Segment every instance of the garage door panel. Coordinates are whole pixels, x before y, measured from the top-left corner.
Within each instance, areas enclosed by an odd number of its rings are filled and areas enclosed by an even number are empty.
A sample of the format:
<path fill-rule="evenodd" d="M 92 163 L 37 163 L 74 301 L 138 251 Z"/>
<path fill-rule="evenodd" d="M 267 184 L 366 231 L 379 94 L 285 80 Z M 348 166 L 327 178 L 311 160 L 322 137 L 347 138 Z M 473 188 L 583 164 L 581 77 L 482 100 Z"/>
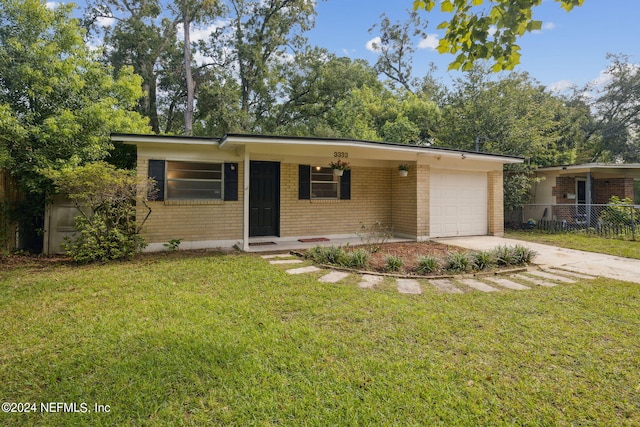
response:
<path fill-rule="evenodd" d="M 485 235 L 488 231 L 488 183 L 486 173 L 472 173 L 442 172 L 432 171 L 430 189 L 430 236 L 435 237 L 443 237 L 473 235 Z"/>

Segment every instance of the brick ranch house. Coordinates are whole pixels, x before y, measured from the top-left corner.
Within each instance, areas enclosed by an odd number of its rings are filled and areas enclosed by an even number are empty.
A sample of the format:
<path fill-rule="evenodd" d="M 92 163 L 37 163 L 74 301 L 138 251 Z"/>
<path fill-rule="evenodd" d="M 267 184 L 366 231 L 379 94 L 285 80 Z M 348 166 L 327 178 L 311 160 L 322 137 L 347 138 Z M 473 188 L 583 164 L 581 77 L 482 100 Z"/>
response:
<path fill-rule="evenodd" d="M 435 237 L 475 235 L 502 235 L 504 230 L 503 191 L 503 164 L 523 162 L 520 158 L 431 147 L 352 140 L 246 135 L 231 134 L 219 139 L 215 138 L 113 134 L 111 140 L 137 146 L 137 174 L 155 178 L 159 191 L 158 198 L 148 203 L 152 211 L 142 231 L 150 251 L 165 250 L 163 244 L 173 239 L 181 239 L 180 249 L 190 249 L 238 246 L 247 251 L 252 244 L 294 242 L 307 239 L 355 238 L 361 224 L 370 226 L 377 222 L 388 226 L 395 236 L 419 241 Z M 338 160 L 349 162 L 350 168 L 339 177 L 334 174 L 328 164 Z M 409 164 L 408 177 L 399 176 L 399 164 Z M 146 217 L 146 209 L 139 208 L 138 217 Z"/>
<path fill-rule="evenodd" d="M 566 221 L 570 223 L 581 219 L 576 217 L 575 213 L 580 211 L 579 207 L 586 205 L 606 205 L 612 196 L 617 196 L 621 199 L 629 198 L 636 204 L 640 204 L 640 164 L 614 164 L 592 163 L 590 164 L 569 165 L 541 168 L 537 170 L 536 175 L 540 180 L 533 188 L 533 208 L 528 215 L 538 218 Z M 549 206 L 553 206 L 552 212 L 548 211 Z M 547 215 L 543 212 L 547 208 Z"/>

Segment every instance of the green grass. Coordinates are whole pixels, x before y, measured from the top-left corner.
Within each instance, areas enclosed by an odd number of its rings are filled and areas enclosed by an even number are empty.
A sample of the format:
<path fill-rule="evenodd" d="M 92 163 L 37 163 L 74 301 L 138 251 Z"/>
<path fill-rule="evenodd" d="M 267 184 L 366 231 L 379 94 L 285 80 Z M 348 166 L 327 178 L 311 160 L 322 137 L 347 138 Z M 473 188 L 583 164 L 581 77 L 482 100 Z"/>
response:
<path fill-rule="evenodd" d="M 505 237 L 546 244 L 573 249 L 588 251 L 629 258 L 640 259 L 640 240 L 632 241 L 628 240 L 610 239 L 576 233 L 563 233 L 551 234 L 535 231 L 509 231 L 505 233 Z"/>
<path fill-rule="evenodd" d="M 378 290 L 359 290 L 355 275 L 345 284 L 320 284 L 313 275 L 293 276 L 259 258 L 246 255 L 187 257 L 172 253 L 129 262 L 80 267 L 61 265 L 6 268 L 0 275 L 0 398 L 10 402 L 83 402 L 110 405 L 111 413 L 0 414 L 0 425 L 239 425 L 310 425 L 314 426 L 383 425 L 503 426 L 640 425 L 640 286 L 602 279 L 574 285 L 486 294 L 443 295 L 430 288 L 418 296 L 400 295 L 389 278 Z"/>

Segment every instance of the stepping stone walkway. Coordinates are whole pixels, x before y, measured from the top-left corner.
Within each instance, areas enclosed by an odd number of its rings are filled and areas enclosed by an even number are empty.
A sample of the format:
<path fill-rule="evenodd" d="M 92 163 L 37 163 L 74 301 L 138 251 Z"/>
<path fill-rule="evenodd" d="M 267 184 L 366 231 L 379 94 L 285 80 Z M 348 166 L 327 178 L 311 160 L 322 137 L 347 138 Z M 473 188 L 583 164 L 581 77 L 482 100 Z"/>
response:
<path fill-rule="evenodd" d="M 396 280 L 397 288 L 400 293 L 407 294 L 421 294 L 422 290 L 417 280 L 411 279 L 407 279 L 397 278 Z"/>
<path fill-rule="evenodd" d="M 336 271 L 331 271 L 331 272 L 323 276 L 318 279 L 320 282 L 327 283 L 336 283 L 345 278 L 349 276 L 349 273 L 342 272 Z"/>
<path fill-rule="evenodd" d="M 521 273 L 498 276 L 484 276 L 476 278 L 464 278 L 456 279 L 457 282 L 474 290 L 484 292 L 492 292 L 507 290 L 527 290 L 534 286 L 555 287 L 562 283 L 574 283 L 578 280 L 592 280 L 597 277 L 586 274 L 567 270 L 549 268 L 545 270 L 532 270 Z M 465 290 L 458 288 L 451 279 L 425 279 L 395 278 L 397 289 L 399 293 L 416 295 L 422 293 L 421 285 L 428 284 L 445 293 L 456 294 L 464 294 Z M 291 265 L 303 263 L 304 261 L 289 253 L 274 254 L 265 255 L 261 257 L 273 265 L 280 265 L 286 268 Z M 350 273 L 324 269 L 325 274 L 318 278 L 319 283 L 338 283 L 351 275 Z M 371 289 L 383 283 L 385 277 L 373 274 L 361 274 L 361 280 L 357 285 L 363 289 Z M 313 265 L 294 268 L 287 268 L 286 272 L 293 275 L 319 272 L 324 270 Z M 518 280 L 524 283 L 519 283 L 510 279 Z"/>
<path fill-rule="evenodd" d="M 266 259 L 285 258 L 291 258 L 294 256 L 288 253 L 281 253 L 279 254 L 273 254 L 265 255 L 261 256 L 261 258 Z"/>
<path fill-rule="evenodd" d="M 516 274 L 511 277 L 531 283 L 538 286 L 551 287 L 557 286 L 559 284 L 555 283 L 549 282 L 536 278 L 530 276 L 526 276 L 522 274 Z"/>
<path fill-rule="evenodd" d="M 463 279 L 459 281 L 465 285 L 477 290 L 484 292 L 494 292 L 500 290 L 498 289 L 493 287 L 478 280 L 474 279 Z"/>
<path fill-rule="evenodd" d="M 367 274 L 363 274 L 362 277 L 362 281 L 357 285 L 361 288 L 366 289 L 370 289 L 375 287 L 383 282 L 383 277 L 381 276 Z"/>
<path fill-rule="evenodd" d="M 567 278 L 568 277 L 561 276 L 547 272 L 538 270 L 527 271 L 527 275 L 531 275 L 539 277 L 546 279 L 558 281 L 566 283 L 575 283 L 575 280 Z"/>
<path fill-rule="evenodd" d="M 462 294 L 464 292 L 453 285 L 453 283 L 448 279 L 437 279 L 433 280 L 429 280 L 429 283 L 435 287 L 439 290 L 446 293 L 458 294 Z"/>
<path fill-rule="evenodd" d="M 308 267 L 304 267 L 286 270 L 287 273 L 290 274 L 294 275 L 308 273 L 316 272 L 321 271 L 321 269 L 317 267 L 313 266 L 306 266 Z"/>
<path fill-rule="evenodd" d="M 485 280 L 495 283 L 503 287 L 514 290 L 529 290 L 530 288 L 521 284 L 512 281 L 507 279 L 495 277 L 486 277 Z"/>
<path fill-rule="evenodd" d="M 275 265 L 279 265 L 294 264 L 301 263 L 304 261 L 297 259 L 281 259 L 277 260 L 273 260 L 269 261 L 270 264 Z"/>

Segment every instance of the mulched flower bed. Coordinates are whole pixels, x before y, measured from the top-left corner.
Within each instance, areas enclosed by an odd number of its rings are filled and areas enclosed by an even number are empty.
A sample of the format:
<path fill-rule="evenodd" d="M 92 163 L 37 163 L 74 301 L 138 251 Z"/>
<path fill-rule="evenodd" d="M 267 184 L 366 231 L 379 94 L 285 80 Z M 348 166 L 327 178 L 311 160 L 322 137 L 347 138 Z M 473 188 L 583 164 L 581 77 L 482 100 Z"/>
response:
<path fill-rule="evenodd" d="M 386 258 L 389 256 L 394 256 L 402 258 L 403 264 L 401 271 L 406 272 L 414 272 L 418 266 L 418 261 L 421 257 L 428 256 L 432 256 L 437 258 L 442 262 L 448 253 L 453 252 L 459 252 L 465 250 L 458 247 L 432 242 L 413 242 L 411 243 L 387 243 L 382 245 L 380 250 L 372 254 L 369 260 L 371 271 L 385 272 Z"/>
<path fill-rule="evenodd" d="M 374 251 L 372 246 L 362 245 L 339 247 L 312 248 L 298 255 L 312 259 L 317 263 L 329 265 L 359 271 L 367 271 L 375 273 L 389 273 L 393 275 L 408 276 L 433 276 L 472 273 L 488 274 L 524 268 L 532 260 L 520 262 L 514 260 L 501 265 L 494 264 L 499 256 L 505 259 L 502 252 L 482 257 L 488 264 L 483 267 L 474 266 L 476 254 L 480 252 L 449 245 L 429 241 L 425 242 L 391 243 L 377 244 Z M 427 256 L 438 260 L 438 266 L 431 273 L 420 269 L 420 259 Z M 366 265 L 359 262 L 354 264 L 355 259 L 350 259 L 359 251 L 367 251 Z M 401 260 L 401 267 L 391 270 L 388 260 L 390 256 Z M 466 256 L 465 266 L 460 263 L 460 258 L 453 255 L 463 252 Z M 449 270 L 446 266 L 452 261 L 456 267 Z M 495 248 L 509 249 L 512 255 L 516 247 L 510 248 L 505 247 Z M 334 263 L 332 259 L 340 259 Z"/>

